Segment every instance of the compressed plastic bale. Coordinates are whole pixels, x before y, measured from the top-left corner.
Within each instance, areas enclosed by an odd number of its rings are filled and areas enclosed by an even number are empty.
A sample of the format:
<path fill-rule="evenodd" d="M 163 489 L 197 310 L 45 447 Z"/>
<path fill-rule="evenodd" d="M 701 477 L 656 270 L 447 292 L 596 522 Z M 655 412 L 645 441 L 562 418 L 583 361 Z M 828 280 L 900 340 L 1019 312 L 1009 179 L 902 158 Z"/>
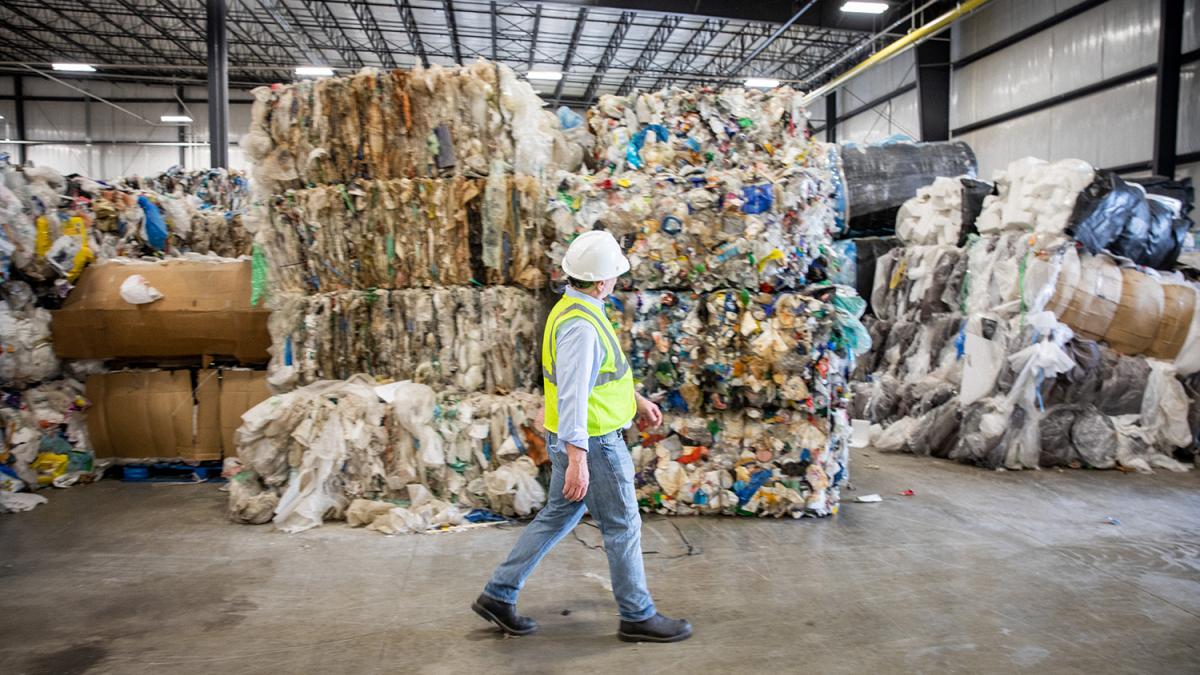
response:
<path fill-rule="evenodd" d="M 1146 351 L 1148 357 L 1170 361 L 1179 358 L 1185 345 L 1197 311 L 1197 289 L 1193 284 L 1163 280 L 1162 287 L 1164 302 L 1162 317 L 1150 346 Z"/>
<path fill-rule="evenodd" d="M 1114 416 L 1141 413 L 1152 366 L 1142 357 L 1126 356 L 1102 346 L 1102 361 L 1101 370 L 1103 374 L 1099 399 L 1097 404 L 1103 413 Z"/>
<path fill-rule="evenodd" d="M 910 453 L 945 458 L 955 445 L 959 428 L 959 407 L 957 401 L 950 400 L 923 415 L 918 424 L 918 430 L 907 441 L 907 447 Z"/>
<path fill-rule="evenodd" d="M 1162 285 L 1155 279 L 1133 268 L 1122 268 L 1121 273 L 1123 278 L 1121 298 L 1111 323 L 1104 336 L 1105 341 L 1116 350 L 1128 354 L 1139 354 L 1147 352 L 1152 346 L 1163 319 L 1165 299 Z"/>
<path fill-rule="evenodd" d="M 896 235 L 908 245 L 937 244 L 957 245 L 963 224 L 963 184 L 956 178 L 937 177 L 932 184 L 919 188 L 915 196 L 902 204 L 897 212 L 896 223 Z"/>
<path fill-rule="evenodd" d="M 1079 412 L 1071 429 L 1071 442 L 1081 461 L 1088 467 L 1098 469 L 1107 469 L 1115 466 L 1120 438 L 1110 418 L 1090 405 Z"/>
<path fill-rule="evenodd" d="M 1156 361 L 1150 361 L 1150 374 L 1146 384 L 1146 394 L 1142 402 L 1139 421 L 1141 426 L 1152 431 L 1154 442 L 1163 448 L 1171 450 L 1190 446 L 1194 440 L 1188 422 L 1188 412 L 1189 404 L 1186 392 L 1182 383 L 1175 375 L 1175 370 L 1171 365 Z"/>
<path fill-rule="evenodd" d="M 1064 347 L 1076 365 L 1069 371 L 1050 381 L 1051 385 L 1044 393 L 1044 401 L 1047 406 L 1065 403 L 1097 403 L 1099 398 L 1104 377 L 1102 349 L 1095 341 L 1074 338 Z"/>
<path fill-rule="evenodd" d="M 962 413 L 962 419 L 958 441 L 947 457 L 964 463 L 983 464 L 993 457 L 1008 425 L 1013 409 L 998 396 L 978 401 L 965 407 Z"/>
<path fill-rule="evenodd" d="M 1081 259 L 1081 271 L 1078 287 L 1060 316 L 1061 321 L 1072 327 L 1076 333 L 1089 339 L 1102 340 L 1110 327 L 1118 310 L 1123 290 L 1123 276 L 1121 271 L 1108 256 L 1088 256 Z"/>
<path fill-rule="evenodd" d="M 1066 404 L 1050 407 L 1039 423 L 1040 444 L 1039 465 L 1043 467 L 1063 467 L 1077 464 L 1078 456 L 1072 443 L 1071 430 L 1080 412 L 1084 410 L 1086 406 Z"/>

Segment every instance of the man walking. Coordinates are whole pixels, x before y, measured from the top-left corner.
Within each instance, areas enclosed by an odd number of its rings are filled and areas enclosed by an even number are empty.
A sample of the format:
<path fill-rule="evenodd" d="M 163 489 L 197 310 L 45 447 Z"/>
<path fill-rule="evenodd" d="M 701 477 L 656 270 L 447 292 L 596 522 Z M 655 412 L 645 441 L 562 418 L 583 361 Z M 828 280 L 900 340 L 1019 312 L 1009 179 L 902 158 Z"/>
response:
<path fill-rule="evenodd" d="M 677 642 L 692 636 L 691 623 L 659 615 L 646 586 L 640 539 L 641 522 L 633 484 L 633 462 L 622 435 L 636 415 L 655 428 L 663 420 L 659 407 L 635 392 L 631 369 L 604 311 L 604 299 L 612 292 L 617 278 L 631 268 L 616 239 L 607 231 L 590 231 L 574 239 L 561 264 L 568 277 L 568 288 L 547 318 L 542 344 L 546 426 L 553 472 L 547 504 L 527 528 L 473 605 L 474 611 L 511 635 L 526 635 L 538 630 L 537 622 L 516 613 L 517 594 L 542 558 L 579 523 L 586 509 L 600 527 L 608 559 L 613 590 L 620 611 L 619 638 L 624 641 Z"/>

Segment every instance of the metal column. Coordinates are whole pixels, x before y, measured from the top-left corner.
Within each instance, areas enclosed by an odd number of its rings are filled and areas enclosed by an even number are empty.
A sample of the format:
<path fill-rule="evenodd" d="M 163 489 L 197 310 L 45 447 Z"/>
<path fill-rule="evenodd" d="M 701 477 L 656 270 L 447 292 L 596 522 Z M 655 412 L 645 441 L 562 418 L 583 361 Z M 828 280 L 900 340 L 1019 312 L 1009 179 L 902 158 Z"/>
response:
<path fill-rule="evenodd" d="M 14 94 L 15 116 L 16 136 L 18 141 L 23 141 L 27 140 L 25 117 L 25 103 L 23 91 L 23 77 L 19 76 L 14 76 Z M 17 149 L 17 161 L 18 165 L 24 165 L 27 160 L 27 150 L 28 146 L 24 143 L 19 143 Z"/>
<path fill-rule="evenodd" d="M 925 142 L 949 140 L 950 134 L 949 122 L 950 112 L 950 41 L 947 33 L 945 37 L 936 37 L 919 44 L 915 47 L 915 58 L 917 73 L 918 110 L 920 127 L 920 140 Z"/>
<path fill-rule="evenodd" d="M 177 141 L 180 143 L 178 151 L 178 163 L 181 169 L 187 169 L 186 154 L 187 148 L 184 144 L 187 138 L 185 125 L 180 125 L 177 131 Z M 175 91 L 177 102 L 177 114 L 182 115 L 186 114 L 186 109 L 183 102 L 184 94 L 184 87 L 181 85 L 176 85 Z"/>
<path fill-rule="evenodd" d="M 211 167 L 228 168 L 228 119 L 229 113 L 228 90 L 228 48 L 226 28 L 227 10 L 226 0 L 207 0 L 207 27 L 208 97 L 210 156 Z"/>
<path fill-rule="evenodd" d="M 1174 179 L 1177 162 L 1177 136 L 1179 108 L 1182 30 L 1184 0 L 1160 0 L 1160 28 L 1155 111 L 1152 168 L 1154 174 Z"/>
<path fill-rule="evenodd" d="M 831 143 L 836 143 L 837 139 L 837 92 L 836 90 L 827 94 L 825 98 L 825 141 Z"/>

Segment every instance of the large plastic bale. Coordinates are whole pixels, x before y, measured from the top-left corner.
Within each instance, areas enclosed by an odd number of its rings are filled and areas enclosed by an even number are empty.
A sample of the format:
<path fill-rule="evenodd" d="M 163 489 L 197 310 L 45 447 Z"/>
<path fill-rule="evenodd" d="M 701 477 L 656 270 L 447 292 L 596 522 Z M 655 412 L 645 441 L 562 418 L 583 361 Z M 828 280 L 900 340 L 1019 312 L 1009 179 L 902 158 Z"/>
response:
<path fill-rule="evenodd" d="M 921 416 L 916 431 L 908 438 L 907 445 L 909 452 L 920 455 L 929 455 L 941 458 L 947 457 L 957 441 L 959 429 L 959 408 L 957 400 L 951 399 Z"/>
<path fill-rule="evenodd" d="M 1112 324 L 1122 297 L 1124 279 L 1121 270 L 1109 256 L 1098 255 L 1082 257 L 1080 275 L 1077 287 L 1059 318 L 1081 336 L 1095 340 L 1102 340 Z"/>
<path fill-rule="evenodd" d="M 1103 379 L 1098 404 L 1101 411 L 1108 415 L 1117 415 L 1136 414 L 1141 412 L 1151 368 L 1145 358 L 1134 356 L 1125 356 L 1106 347 L 1101 347 Z"/>
<path fill-rule="evenodd" d="M 1079 413 L 1084 410 L 1086 406 L 1066 404 L 1050 407 L 1039 423 L 1040 444 L 1039 465 L 1043 467 L 1061 467 L 1070 466 L 1078 461 L 1071 439 L 1071 430 Z"/>
<path fill-rule="evenodd" d="M 1149 350 L 1153 344 L 1163 315 L 1165 299 L 1162 286 L 1157 280 L 1133 268 L 1122 268 L 1122 293 L 1111 323 L 1104 336 L 1106 342 L 1116 350 L 1126 354 L 1140 354 Z"/>
<path fill-rule="evenodd" d="M 1071 438 L 1072 444 L 1081 461 L 1090 468 L 1107 469 L 1115 466 L 1119 443 L 1119 436 L 1110 418 L 1094 407 L 1088 406 L 1079 412 L 1071 429 Z"/>
<path fill-rule="evenodd" d="M 948 457 L 964 463 L 983 464 L 994 455 L 1008 425 L 1012 409 L 1000 396 L 981 400 L 968 406 L 963 410 L 961 426 L 958 441 Z"/>
<path fill-rule="evenodd" d="M 978 232 L 976 222 L 983 208 L 983 203 L 986 198 L 995 194 L 997 186 L 988 182 L 967 177 L 960 177 L 960 182 L 963 187 L 962 210 L 962 222 L 963 226 L 959 246 L 965 244 L 966 238 L 969 234 Z"/>
<path fill-rule="evenodd" d="M 1093 254 L 1107 249 L 1125 230 L 1131 219 L 1139 217 L 1143 219 L 1148 218 L 1148 210 L 1142 190 L 1123 181 L 1116 173 L 1109 171 L 1099 171 L 1093 181 L 1079 195 L 1070 218 L 1068 233 Z"/>
<path fill-rule="evenodd" d="M 940 176 L 976 176 L 978 167 L 975 156 L 968 143 L 957 141 L 933 143 L 891 143 L 884 145 L 843 145 L 840 152 L 845 177 L 849 214 L 855 219 L 899 206 L 915 195 L 918 189 L 931 184 Z"/>
<path fill-rule="evenodd" d="M 1126 182 L 1113 172 L 1098 172 L 1095 180 L 1080 194 L 1071 217 L 1069 233 L 1092 253 L 1107 250 L 1141 264 L 1160 269 L 1170 269 L 1177 260 L 1190 223 L 1185 217 L 1180 201 L 1158 195 L 1147 196 L 1145 189 L 1139 185 Z"/>

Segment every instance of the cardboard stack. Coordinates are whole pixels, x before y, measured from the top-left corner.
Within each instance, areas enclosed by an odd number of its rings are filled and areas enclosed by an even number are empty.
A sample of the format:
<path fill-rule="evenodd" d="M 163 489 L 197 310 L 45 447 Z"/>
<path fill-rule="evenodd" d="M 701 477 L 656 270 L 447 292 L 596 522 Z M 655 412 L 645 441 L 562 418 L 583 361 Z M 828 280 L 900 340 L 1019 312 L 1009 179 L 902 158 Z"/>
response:
<path fill-rule="evenodd" d="M 244 411 L 268 397 L 265 371 L 243 368 L 266 363 L 270 341 L 267 326 L 269 312 L 251 305 L 252 280 L 250 262 L 224 259 L 176 259 L 155 263 L 108 263 L 87 268 L 62 308 L 53 313 L 51 327 L 58 351 L 63 358 L 104 360 L 119 370 L 91 375 L 86 382 L 86 396 L 91 402 L 87 426 L 97 457 L 125 459 L 179 458 L 196 461 L 215 460 L 234 455 L 233 434 Z M 136 273 L 164 297 L 148 304 L 131 304 L 120 295 L 123 282 Z M 211 367 L 214 359 L 233 367 Z"/>

